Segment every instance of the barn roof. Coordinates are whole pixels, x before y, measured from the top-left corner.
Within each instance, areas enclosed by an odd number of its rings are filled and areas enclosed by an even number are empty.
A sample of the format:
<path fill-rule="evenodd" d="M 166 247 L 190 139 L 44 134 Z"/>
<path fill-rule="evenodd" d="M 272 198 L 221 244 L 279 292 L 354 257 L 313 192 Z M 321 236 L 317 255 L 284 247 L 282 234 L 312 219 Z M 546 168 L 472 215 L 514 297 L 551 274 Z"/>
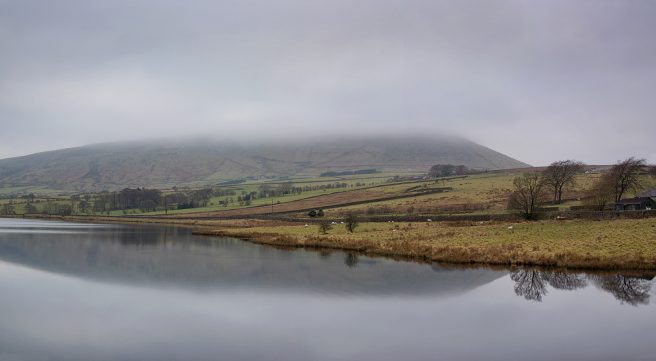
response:
<path fill-rule="evenodd" d="M 649 197 L 651 198 L 656 197 L 656 188 L 652 188 L 640 194 L 639 197 Z"/>
<path fill-rule="evenodd" d="M 622 199 L 618 202 L 615 203 L 619 204 L 641 204 L 646 201 L 650 199 L 650 197 L 633 197 L 635 198 L 630 198 Z"/>

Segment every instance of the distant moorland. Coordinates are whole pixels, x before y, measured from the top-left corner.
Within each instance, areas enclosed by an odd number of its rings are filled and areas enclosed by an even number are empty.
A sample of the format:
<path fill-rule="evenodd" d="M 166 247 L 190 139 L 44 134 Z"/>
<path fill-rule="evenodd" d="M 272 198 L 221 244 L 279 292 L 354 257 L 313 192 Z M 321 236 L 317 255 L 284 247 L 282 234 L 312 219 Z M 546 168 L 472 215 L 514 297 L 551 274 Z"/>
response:
<path fill-rule="evenodd" d="M 344 175 L 354 171 L 369 171 L 405 173 L 420 173 L 437 163 L 461 164 L 474 169 L 487 170 L 526 167 L 526 164 L 480 145 L 463 139 L 438 137 L 408 137 L 391 138 L 375 137 L 308 141 L 289 143 L 274 141 L 256 144 L 234 142 L 230 143 L 206 140 L 178 142 L 139 142 L 104 144 L 59 150 L 0 160 L 0 194 L 17 194 L 34 192 L 57 191 L 69 193 L 122 189 L 126 187 L 140 187 L 157 188 L 179 186 L 215 185 L 219 183 L 245 179 L 299 177 L 326 175 Z"/>

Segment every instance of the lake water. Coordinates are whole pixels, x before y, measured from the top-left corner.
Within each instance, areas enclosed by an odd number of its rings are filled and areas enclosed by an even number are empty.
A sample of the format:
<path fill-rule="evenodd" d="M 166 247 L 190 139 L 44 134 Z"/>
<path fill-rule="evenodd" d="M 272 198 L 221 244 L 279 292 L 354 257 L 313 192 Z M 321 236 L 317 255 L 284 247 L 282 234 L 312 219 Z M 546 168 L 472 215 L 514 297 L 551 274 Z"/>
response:
<path fill-rule="evenodd" d="M 469 268 L 424 264 L 343 253 L 276 249 L 233 239 L 192 236 L 188 229 L 151 226 L 96 225 L 41 221 L 0 219 L 0 360 L 380 360 L 656 360 L 656 284 L 651 273 L 573 273 L 552 270 Z"/>

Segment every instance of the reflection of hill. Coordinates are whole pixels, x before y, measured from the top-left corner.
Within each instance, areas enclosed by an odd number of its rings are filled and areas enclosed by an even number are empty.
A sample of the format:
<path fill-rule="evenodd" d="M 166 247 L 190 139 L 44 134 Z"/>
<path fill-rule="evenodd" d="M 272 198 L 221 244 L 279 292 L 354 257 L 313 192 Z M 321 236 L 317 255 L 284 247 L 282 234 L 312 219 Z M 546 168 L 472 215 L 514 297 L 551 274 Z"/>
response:
<path fill-rule="evenodd" d="M 8 231 L 6 221 L 0 220 L 0 259 L 47 271 L 96 280 L 147 285 L 205 289 L 220 288 L 279 288 L 303 290 L 308 289 L 330 293 L 357 293 L 378 295 L 413 294 L 462 292 L 473 289 L 500 277 L 505 273 L 479 269 L 449 270 L 412 263 L 349 255 L 339 252 L 331 254 L 301 251 L 290 252 L 252 244 L 236 240 L 191 236 L 188 229 L 156 227 L 108 226 L 88 228 L 58 224 L 35 225 L 34 229 L 19 228 L 29 224 L 13 222 L 20 227 Z"/>

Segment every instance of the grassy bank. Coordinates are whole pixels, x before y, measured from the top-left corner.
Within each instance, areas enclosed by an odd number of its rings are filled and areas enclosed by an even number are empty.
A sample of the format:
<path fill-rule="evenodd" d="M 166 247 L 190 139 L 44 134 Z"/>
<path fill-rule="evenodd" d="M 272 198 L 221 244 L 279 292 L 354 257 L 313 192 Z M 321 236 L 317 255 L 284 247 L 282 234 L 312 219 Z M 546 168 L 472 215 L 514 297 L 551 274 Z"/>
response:
<path fill-rule="evenodd" d="M 588 220 L 530 222 L 514 224 L 501 223 L 366 223 L 361 225 L 354 234 L 347 233 L 342 225 L 338 225 L 326 235 L 320 235 L 316 225 L 291 225 L 259 226 L 243 228 L 207 227 L 196 230 L 195 234 L 228 236 L 246 239 L 257 243 L 281 246 L 344 249 L 379 255 L 409 257 L 426 260 L 443 262 L 554 266 L 574 268 L 619 269 L 656 269 L 656 219 L 592 221 Z"/>
<path fill-rule="evenodd" d="M 208 220 L 145 219 L 138 218 L 80 216 L 43 218 L 55 220 L 96 222 L 103 223 L 145 223 L 192 226 L 195 234 L 226 236 L 246 239 L 256 243 L 287 247 L 302 247 L 350 250 L 376 255 L 410 258 L 427 261 L 463 263 L 481 263 L 503 265 L 532 265 L 566 267 L 571 268 L 656 270 L 656 218 L 603 220 L 580 220 L 509 223 L 505 222 L 433 222 L 393 223 L 362 223 L 355 233 L 348 233 L 343 226 L 338 224 L 326 235 L 319 234 L 317 225 L 254 219 Z"/>

